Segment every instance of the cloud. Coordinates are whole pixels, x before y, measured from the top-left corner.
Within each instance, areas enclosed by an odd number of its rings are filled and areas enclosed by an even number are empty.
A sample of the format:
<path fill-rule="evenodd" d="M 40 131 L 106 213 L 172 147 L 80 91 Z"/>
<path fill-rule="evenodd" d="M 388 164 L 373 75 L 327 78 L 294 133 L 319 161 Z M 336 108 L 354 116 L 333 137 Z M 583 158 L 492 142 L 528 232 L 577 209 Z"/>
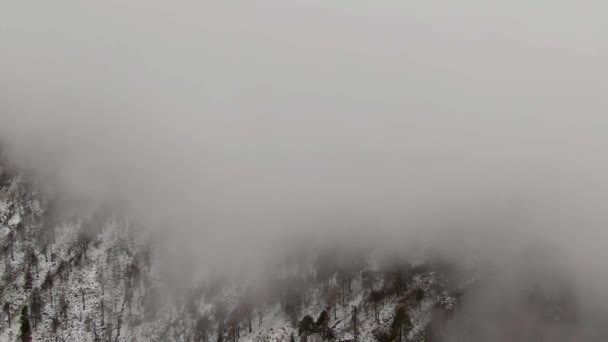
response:
<path fill-rule="evenodd" d="M 510 260 L 518 246 L 540 240 L 559 247 L 586 290 L 607 283 L 597 269 L 606 256 L 604 251 L 607 191 L 606 82 L 605 4 L 589 4 L 584 9 L 567 2 L 520 1 L 498 4 L 470 0 L 456 4 L 435 5 L 392 1 L 372 4 L 364 1 L 250 2 L 216 3 L 208 2 L 112 1 L 96 4 L 61 1 L 33 5 L 26 3 L 5 4 L 0 14 L 2 51 L 0 62 L 0 138 L 13 163 L 32 168 L 70 194 L 91 200 L 122 200 L 150 227 L 163 231 L 178 245 L 191 247 L 203 260 L 226 254 L 235 261 L 272 256 L 273 247 L 296 235 L 319 238 L 334 235 L 398 245 L 414 236 L 449 253 L 459 250 L 480 252 L 480 259 Z"/>

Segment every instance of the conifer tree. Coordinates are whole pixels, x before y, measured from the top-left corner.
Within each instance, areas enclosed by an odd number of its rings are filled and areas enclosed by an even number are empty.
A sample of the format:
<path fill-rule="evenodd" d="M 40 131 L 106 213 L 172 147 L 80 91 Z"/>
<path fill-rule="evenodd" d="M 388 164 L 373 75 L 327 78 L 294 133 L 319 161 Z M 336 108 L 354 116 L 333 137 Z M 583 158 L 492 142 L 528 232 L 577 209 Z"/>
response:
<path fill-rule="evenodd" d="M 20 321 L 21 325 L 20 330 L 20 340 L 23 342 L 30 342 L 31 340 L 31 330 L 29 320 L 28 306 L 24 306 L 21 312 Z"/>

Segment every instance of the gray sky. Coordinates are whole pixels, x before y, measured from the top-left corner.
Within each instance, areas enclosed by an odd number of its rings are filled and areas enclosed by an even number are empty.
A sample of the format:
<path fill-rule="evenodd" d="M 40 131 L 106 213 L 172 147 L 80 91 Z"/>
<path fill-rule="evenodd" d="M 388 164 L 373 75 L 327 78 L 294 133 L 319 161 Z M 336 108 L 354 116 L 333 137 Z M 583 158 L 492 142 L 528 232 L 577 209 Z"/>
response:
<path fill-rule="evenodd" d="M 349 231 L 349 236 L 378 237 L 384 244 L 398 244 L 393 237 L 423 236 L 447 249 L 482 250 L 483 257 L 510 260 L 519 245 L 540 239 L 562 248 L 568 265 L 579 272 L 586 286 L 605 284 L 606 278 L 593 269 L 603 265 L 608 218 L 607 103 L 608 78 L 607 7 L 603 2 L 547 1 L 464 1 L 438 4 L 408 1 L 106 1 L 94 3 L 78 1 L 27 2 L 3 0 L 0 7 L 0 137 L 16 164 L 33 168 L 71 194 L 92 200 L 119 199 L 130 202 L 134 215 L 160 230 L 171 226 L 170 235 L 178 245 L 192 245 L 205 260 L 232 248 L 235 260 L 272 252 L 271 245 L 297 233 L 318 237 Z"/>

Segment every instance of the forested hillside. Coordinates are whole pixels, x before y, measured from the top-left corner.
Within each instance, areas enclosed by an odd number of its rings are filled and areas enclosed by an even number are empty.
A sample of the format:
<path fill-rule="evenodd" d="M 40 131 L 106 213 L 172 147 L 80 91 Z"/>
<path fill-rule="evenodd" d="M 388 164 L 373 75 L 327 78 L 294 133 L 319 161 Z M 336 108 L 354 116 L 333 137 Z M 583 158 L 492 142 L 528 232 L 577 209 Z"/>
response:
<path fill-rule="evenodd" d="M 153 244 L 126 220 L 110 211 L 69 217 L 55 211 L 53 200 L 37 189 L 19 173 L 12 174 L 2 168 L 0 193 L 2 278 L 0 284 L 0 297 L 2 301 L 1 340 L 68 341 L 176 341 L 257 340 L 322 339 L 345 340 L 356 338 L 362 340 L 392 340 L 398 336 L 414 340 L 424 340 L 425 328 L 434 312 L 448 314 L 456 302 L 456 288 L 451 289 L 442 274 L 424 264 L 414 265 L 404 261 L 378 266 L 368 253 L 349 254 L 348 258 L 341 258 L 337 250 L 311 253 L 303 259 L 281 260 L 282 270 L 256 288 L 239 283 L 238 279 L 215 277 L 194 285 L 187 289 L 173 289 L 165 285 L 162 270 L 158 267 Z"/>
<path fill-rule="evenodd" d="M 116 211 L 108 209 L 66 214 L 50 194 L 36 187 L 36 182 L 19 172 L 10 172 L 3 168 L 0 172 L 0 249 L 1 265 L 0 296 L 1 302 L 0 341 L 306 341 L 326 340 L 345 341 L 449 341 L 450 322 L 458 322 L 459 333 L 472 338 L 476 333 L 476 322 L 467 314 L 466 296 L 477 287 L 476 274 L 439 259 L 404 260 L 400 255 L 360 249 L 324 248 L 279 258 L 262 281 L 254 285 L 234 274 L 213 273 L 182 286 L 175 286 L 175 273 L 163 268 L 159 252 L 161 247 L 150 233 L 139 229 Z M 525 293 L 537 317 L 548 322 L 572 319 L 572 311 L 562 297 L 541 296 L 532 292 Z"/>

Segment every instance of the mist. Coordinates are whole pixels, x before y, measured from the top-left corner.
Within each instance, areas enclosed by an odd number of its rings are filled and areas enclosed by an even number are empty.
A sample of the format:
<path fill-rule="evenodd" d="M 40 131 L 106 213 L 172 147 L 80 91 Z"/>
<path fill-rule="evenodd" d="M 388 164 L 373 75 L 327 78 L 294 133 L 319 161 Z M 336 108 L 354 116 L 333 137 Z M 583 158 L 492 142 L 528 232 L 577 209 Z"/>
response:
<path fill-rule="evenodd" d="M 583 5 L 565 1 L 512 1 L 497 4 L 474 0 L 442 5 L 388 1 L 374 4 L 362 1 L 250 2 L 143 1 L 88 3 L 61 0 L 50 3 L 4 2 L 0 14 L 0 142 L 10 162 L 31 171 L 79 203 L 120 202 L 143 228 L 165 236 L 168 255 L 194 254 L 198 263 L 263 263 L 298 241 L 336 240 L 349 244 L 401 250 L 430 248 L 450 259 L 466 255 L 516 270 L 529 262 L 520 252 L 531 246 L 543 246 L 564 274 L 571 275 L 582 304 L 604 308 L 608 299 L 602 292 L 608 281 L 602 269 L 605 253 L 608 195 L 606 150 L 608 146 L 607 85 L 606 5 L 598 2 Z"/>

